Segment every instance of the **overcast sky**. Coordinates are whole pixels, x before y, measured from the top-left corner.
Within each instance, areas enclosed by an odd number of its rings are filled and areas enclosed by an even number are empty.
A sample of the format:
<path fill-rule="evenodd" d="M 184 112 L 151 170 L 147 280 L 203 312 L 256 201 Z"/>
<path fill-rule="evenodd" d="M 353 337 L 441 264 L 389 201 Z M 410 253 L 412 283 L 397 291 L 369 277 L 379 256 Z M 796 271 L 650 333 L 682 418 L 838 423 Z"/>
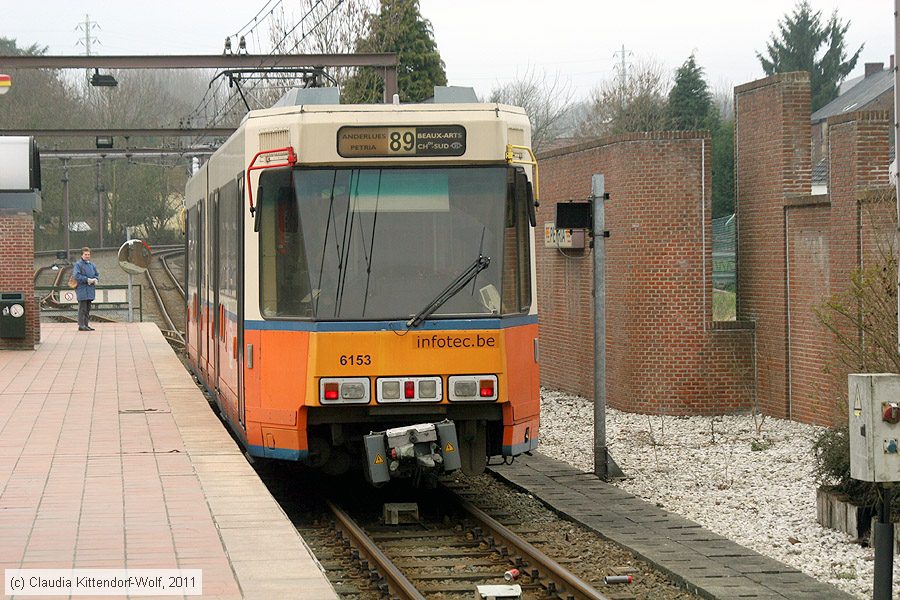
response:
<path fill-rule="evenodd" d="M 765 43 L 780 18 L 795 6 L 794 0 L 756 0 L 748 3 L 717 0 L 641 0 L 630 2 L 567 0 L 421 0 L 421 13 L 431 21 L 450 84 L 472 86 L 485 97 L 494 85 L 522 76 L 529 68 L 545 72 L 570 86 L 576 98 L 586 98 L 598 82 L 615 76 L 614 66 L 623 46 L 629 63 L 652 57 L 673 71 L 694 51 L 712 89 L 722 89 L 764 76 L 754 52 L 765 50 Z M 222 52 L 224 37 L 237 31 L 265 4 L 266 0 L 115 2 L 95 0 L 46 0 L 42 2 L 4 2 L 2 36 L 16 38 L 20 47 L 36 43 L 48 46 L 50 54 L 84 54 L 84 45 L 75 45 L 83 34 L 75 28 L 88 16 L 100 26 L 93 33 L 101 44 L 92 48 L 96 54 L 202 54 Z M 837 8 L 842 19 L 852 21 L 847 37 L 849 49 L 865 44 L 854 75 L 861 74 L 864 62 L 886 62 L 893 51 L 893 3 L 889 0 L 811 0 L 812 6 L 826 17 Z M 297 0 L 281 0 L 284 5 L 296 11 Z"/>

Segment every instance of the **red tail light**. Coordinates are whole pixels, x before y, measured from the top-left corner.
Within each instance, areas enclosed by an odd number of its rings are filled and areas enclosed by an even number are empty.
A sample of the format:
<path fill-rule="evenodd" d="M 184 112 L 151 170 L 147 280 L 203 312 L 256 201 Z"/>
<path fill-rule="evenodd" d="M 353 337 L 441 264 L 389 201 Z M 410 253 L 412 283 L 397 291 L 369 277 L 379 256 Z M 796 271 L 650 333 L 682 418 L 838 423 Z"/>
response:
<path fill-rule="evenodd" d="M 489 380 L 480 380 L 479 384 L 480 394 L 481 397 L 492 397 L 494 394 L 494 384 L 493 380 L 487 379 Z"/>
<path fill-rule="evenodd" d="M 324 398 L 328 400 L 334 400 L 338 399 L 339 395 L 339 383 L 325 383 L 324 388 Z"/>
<path fill-rule="evenodd" d="M 404 398 L 409 399 L 415 398 L 415 381 L 404 381 Z"/>

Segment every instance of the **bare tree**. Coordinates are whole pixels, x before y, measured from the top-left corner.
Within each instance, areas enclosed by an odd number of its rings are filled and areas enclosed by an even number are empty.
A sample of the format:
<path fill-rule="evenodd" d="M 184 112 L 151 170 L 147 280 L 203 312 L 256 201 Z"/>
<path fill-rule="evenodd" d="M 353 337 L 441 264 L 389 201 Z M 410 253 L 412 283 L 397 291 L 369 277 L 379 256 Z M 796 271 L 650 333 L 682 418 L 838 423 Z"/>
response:
<path fill-rule="evenodd" d="M 670 87 L 670 80 L 666 70 L 661 63 L 653 59 L 645 59 L 634 64 L 623 82 L 622 78 L 608 79 L 591 93 L 590 108 L 587 119 L 579 126 L 579 134 L 584 137 L 593 137 L 618 134 L 627 132 L 650 131 L 664 129 L 666 125 L 667 94 Z"/>
<path fill-rule="evenodd" d="M 320 54 L 352 53 L 358 40 L 368 33 L 368 14 L 374 10 L 372 0 L 301 0 L 296 11 L 286 11 L 283 6 L 273 13 L 270 21 L 269 36 L 273 51 L 283 53 Z M 327 73 L 336 85 L 341 85 L 352 72 L 353 68 L 333 68 Z M 287 88 L 303 84 L 296 80 L 287 80 L 271 87 L 279 97 Z"/>
<path fill-rule="evenodd" d="M 723 121 L 727 121 L 732 119 L 734 115 L 734 86 L 731 82 L 720 78 L 719 82 L 712 91 L 713 103 L 718 110 L 720 116 Z"/>
<path fill-rule="evenodd" d="M 495 102 L 519 106 L 525 109 L 531 122 L 531 143 L 535 151 L 539 151 L 561 133 L 563 123 L 572 106 L 572 91 L 568 84 L 561 83 L 559 73 L 551 78 L 545 73 L 538 73 L 533 67 L 529 67 L 523 75 L 510 82 L 494 87 L 490 94 L 490 102 Z"/>
<path fill-rule="evenodd" d="M 203 93 L 204 82 L 193 73 L 179 70 L 120 70 L 111 72 L 118 82 L 117 87 L 93 87 L 82 81 L 82 97 L 92 119 L 96 125 L 106 127 L 138 127 L 142 126 L 157 127 L 164 123 L 174 123 L 190 112 L 192 100 L 196 101 Z"/>

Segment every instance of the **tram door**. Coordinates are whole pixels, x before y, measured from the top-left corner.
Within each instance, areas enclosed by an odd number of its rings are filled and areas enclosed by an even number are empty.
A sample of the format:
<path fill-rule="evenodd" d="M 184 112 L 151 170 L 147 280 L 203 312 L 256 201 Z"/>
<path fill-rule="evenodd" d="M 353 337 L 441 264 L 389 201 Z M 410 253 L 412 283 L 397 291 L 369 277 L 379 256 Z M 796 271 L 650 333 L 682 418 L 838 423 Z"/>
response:
<path fill-rule="evenodd" d="M 204 376 L 207 370 L 206 364 L 208 349 L 207 325 L 208 311 L 206 306 L 207 298 L 207 280 L 206 257 L 208 253 L 206 241 L 207 232 L 205 204 L 202 199 L 197 205 L 199 229 L 198 236 L 198 259 L 197 294 L 198 298 L 197 305 L 197 347 L 198 351 L 197 362 L 197 368 Z"/>
<path fill-rule="evenodd" d="M 222 325 L 221 318 L 220 279 L 219 275 L 221 254 L 220 225 L 219 189 L 211 193 L 211 212 L 210 235 L 212 239 L 211 247 L 216 250 L 212 252 L 210 269 L 211 275 L 211 287 L 212 332 L 211 339 L 212 347 L 211 351 L 212 359 L 210 363 L 210 380 L 212 388 L 219 393 L 220 353 L 221 331 Z"/>
<path fill-rule="evenodd" d="M 245 236 L 244 229 L 244 188 L 245 176 L 243 170 L 239 176 L 238 187 L 238 196 L 239 200 L 236 211 L 237 227 L 236 279 L 237 299 L 237 357 L 236 355 L 238 416 L 241 426 L 246 430 L 245 417 L 244 362 L 244 350 L 245 346 L 244 335 L 244 240 Z"/>

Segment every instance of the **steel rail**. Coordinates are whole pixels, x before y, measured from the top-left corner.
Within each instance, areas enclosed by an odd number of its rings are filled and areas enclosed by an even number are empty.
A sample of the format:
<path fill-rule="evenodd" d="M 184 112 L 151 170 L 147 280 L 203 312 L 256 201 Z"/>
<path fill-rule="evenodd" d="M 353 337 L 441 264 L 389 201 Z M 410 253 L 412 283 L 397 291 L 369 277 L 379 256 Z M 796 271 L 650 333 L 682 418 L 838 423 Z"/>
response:
<path fill-rule="evenodd" d="M 327 499 L 326 504 L 331 511 L 337 523 L 340 530 L 350 538 L 352 544 L 384 577 L 392 597 L 396 597 L 402 600 L 425 600 L 425 598 L 384 553 L 379 549 L 377 545 L 355 522 L 348 514 Z"/>
<path fill-rule="evenodd" d="M 151 270 L 148 268 L 145 274 L 150 286 L 152 292 L 160 309 L 160 314 L 164 319 L 168 327 L 168 331 L 175 335 L 175 339 L 183 345 L 185 344 L 184 337 L 174 324 L 162 299 L 156 284 L 151 273 Z"/>
<path fill-rule="evenodd" d="M 54 299 L 54 292 L 52 289 L 44 296 L 40 298 L 39 306 L 43 306 L 45 303 L 55 308 L 59 308 L 63 307 Z M 57 288 L 61 286 L 61 282 L 65 273 L 69 271 L 72 267 L 70 266 L 63 266 L 56 271 L 56 275 L 51 287 Z M 52 266 L 46 266 L 36 269 L 34 277 L 34 283 L 37 284 L 37 281 L 41 273 L 52 269 Z"/>
<path fill-rule="evenodd" d="M 169 250 L 162 252 L 158 252 L 157 254 L 167 274 L 173 282 L 183 299 L 186 298 L 185 291 L 179 280 L 175 276 L 168 264 L 167 259 L 171 254 L 183 254 L 183 249 L 180 248 L 176 250 Z"/>
<path fill-rule="evenodd" d="M 566 597 L 566 592 L 572 597 L 579 600 L 610 600 L 594 588 L 525 540 L 478 508 L 456 494 L 448 488 L 444 487 L 447 492 L 452 495 L 461 508 L 493 535 L 498 544 L 507 546 L 511 554 L 516 554 L 520 556 L 528 563 L 528 567 L 536 569 L 542 576 L 550 579 L 558 586 L 565 588 L 565 592 L 558 590 L 552 592 L 561 597 Z"/>

